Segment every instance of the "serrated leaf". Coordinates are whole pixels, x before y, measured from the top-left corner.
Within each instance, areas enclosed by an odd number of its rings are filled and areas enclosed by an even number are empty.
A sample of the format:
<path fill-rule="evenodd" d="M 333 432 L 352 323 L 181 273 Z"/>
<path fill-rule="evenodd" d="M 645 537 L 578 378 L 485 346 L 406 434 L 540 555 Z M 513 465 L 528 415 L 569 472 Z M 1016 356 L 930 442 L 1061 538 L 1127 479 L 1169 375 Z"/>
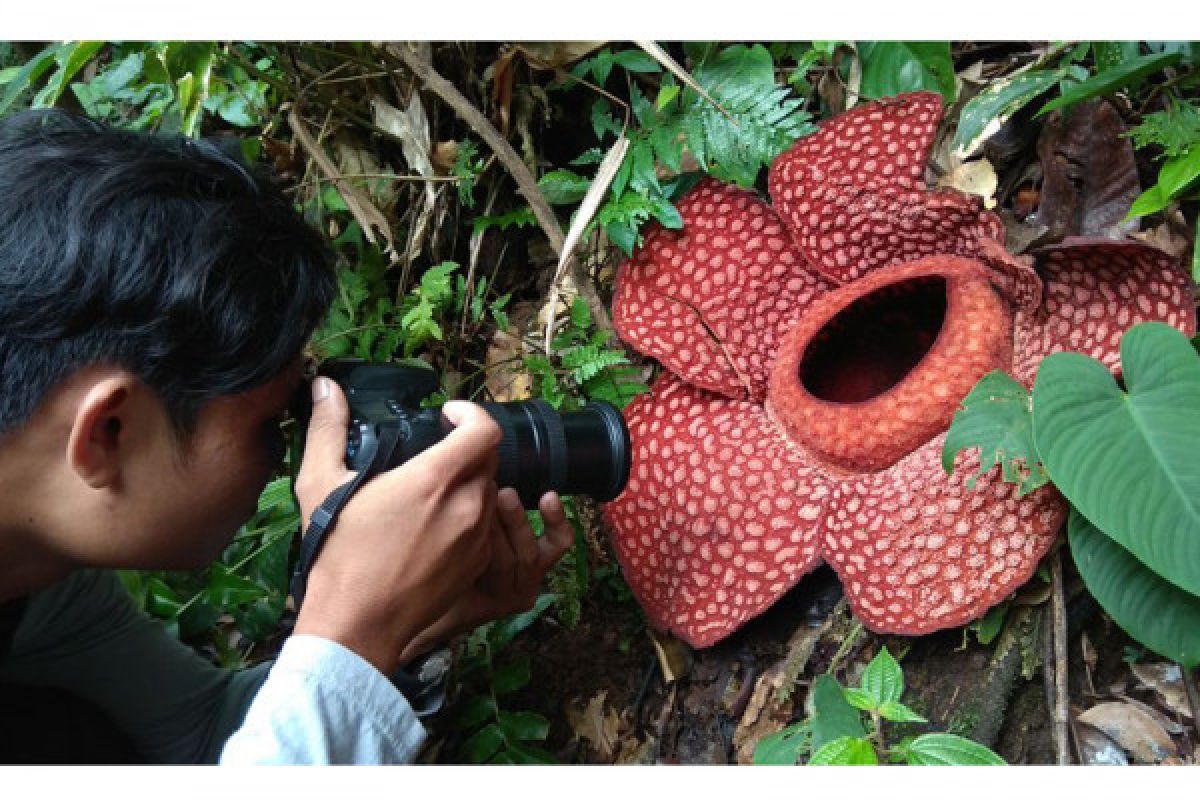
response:
<path fill-rule="evenodd" d="M 493 723 L 486 726 L 468 739 L 462 746 L 463 757 L 469 762 L 479 764 L 486 762 L 499 751 L 504 742 L 504 734 L 497 724 Z"/>
<path fill-rule="evenodd" d="M 1047 103 L 1035 116 L 1039 117 L 1056 110 L 1090 99 L 1110 94 L 1137 83 L 1152 74 L 1177 63 L 1182 59 L 1179 53 L 1149 54 L 1148 55 L 1129 60 L 1103 71 L 1089 79 L 1063 92 L 1061 96 Z"/>
<path fill-rule="evenodd" d="M 871 742 L 865 738 L 842 737 L 826 744 L 814 753 L 808 763 L 811 766 L 846 765 L 878 765 L 878 757 Z"/>
<path fill-rule="evenodd" d="M 923 723 L 929 721 L 899 702 L 890 701 L 882 704 L 879 708 L 880 716 L 889 721 L 901 723 Z"/>
<path fill-rule="evenodd" d="M 1200 473 L 1195 466 L 1200 444 L 1200 358 L 1185 335 L 1161 322 L 1140 323 L 1124 334 L 1120 346 L 1126 390 L 1122 390 L 1108 370 L 1096 360 L 1077 353 L 1054 353 L 1041 362 L 1034 388 L 1034 434 L 1037 447 L 1056 486 L 1081 513 L 1154 572 L 1190 594 L 1200 594 Z"/>
<path fill-rule="evenodd" d="M 939 91 L 948 104 L 954 103 L 957 95 L 954 69 L 949 42 L 922 41 L 918 42 L 882 41 L 856 43 L 862 66 L 862 79 L 860 90 L 863 95 L 872 99 L 923 90 Z"/>
<path fill-rule="evenodd" d="M 1200 597 L 1182 590 L 1155 574 L 1128 551 L 1108 537 L 1076 510 L 1072 509 L 1068 525 L 1068 540 L 1072 556 L 1088 589 L 1107 614 L 1133 638 L 1152 650 L 1190 669 L 1200 665 Z"/>
<path fill-rule="evenodd" d="M 999 464 L 1004 481 L 1017 484 L 1021 497 L 1046 484 L 1049 479 L 1037 453 L 1033 437 L 1032 403 L 1029 392 L 1017 381 L 1000 370 L 986 374 L 962 401 L 962 407 L 955 415 L 944 440 L 941 463 L 947 475 L 953 473 L 955 457 L 961 450 L 979 447 L 980 463 L 977 473 L 967 481 L 967 486 L 973 488 L 977 479 Z"/>
<path fill-rule="evenodd" d="M 549 734 L 549 722 L 542 716 L 533 712 L 515 712 L 499 711 L 498 716 L 498 722 L 505 736 L 510 740 L 527 741 L 543 741 Z"/>
<path fill-rule="evenodd" d="M 531 665 L 529 655 L 521 654 L 505 665 L 496 669 L 493 673 L 492 684 L 492 690 L 496 695 L 511 693 L 525 687 L 531 679 Z"/>
<path fill-rule="evenodd" d="M 953 152 L 957 158 L 965 160 L 1019 110 L 1056 85 L 1062 77 L 1062 70 L 1031 70 L 994 83 L 966 104 L 961 112 L 953 143 Z"/>
<path fill-rule="evenodd" d="M 591 326 L 592 319 L 590 310 L 585 300 L 581 297 L 577 296 L 572 302 L 570 310 L 570 316 L 571 324 L 578 329 L 585 330 Z"/>
<path fill-rule="evenodd" d="M 867 692 L 881 705 L 888 702 L 899 702 L 904 691 L 904 680 L 900 666 L 884 646 L 864 670 L 861 681 L 861 688 Z"/>
<path fill-rule="evenodd" d="M 577 203 L 585 196 L 590 185 L 589 180 L 568 170 L 555 170 L 544 174 L 538 182 L 538 186 L 547 201 L 553 205 L 561 205 Z"/>
<path fill-rule="evenodd" d="M 920 736 L 911 741 L 905 751 L 906 761 L 914 765 L 1005 765 L 1004 760 L 983 745 L 957 735 L 945 733 L 933 733 Z"/>
<path fill-rule="evenodd" d="M 844 737 L 861 737 L 866 735 L 860 713 L 848 703 L 842 688 L 832 676 L 824 674 L 817 678 L 813 685 L 812 716 L 810 720 L 812 731 L 812 746 L 815 750 L 836 739 Z"/>
<path fill-rule="evenodd" d="M 879 701 L 869 692 L 863 689 L 851 687 L 844 689 L 845 699 L 850 705 L 859 710 L 869 712 L 874 712 L 880 705 Z"/>
<path fill-rule="evenodd" d="M 756 744 L 751 763 L 758 765 L 770 765 L 787 766 L 796 764 L 800 757 L 810 745 L 811 735 L 808 723 L 802 722 L 791 726 L 762 738 Z"/>

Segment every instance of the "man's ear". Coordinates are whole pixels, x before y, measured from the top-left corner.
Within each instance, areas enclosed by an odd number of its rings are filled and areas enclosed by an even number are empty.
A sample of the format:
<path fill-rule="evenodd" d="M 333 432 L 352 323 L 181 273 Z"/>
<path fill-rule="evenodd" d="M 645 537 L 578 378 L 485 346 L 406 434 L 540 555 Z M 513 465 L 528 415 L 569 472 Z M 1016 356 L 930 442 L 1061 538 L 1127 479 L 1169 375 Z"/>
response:
<path fill-rule="evenodd" d="M 122 464 L 128 448 L 128 425 L 132 416 L 138 385 L 137 377 L 125 372 L 114 372 L 93 383 L 84 393 L 75 411 L 67 446 L 67 461 L 86 484 L 95 489 L 120 488 L 122 476 Z"/>

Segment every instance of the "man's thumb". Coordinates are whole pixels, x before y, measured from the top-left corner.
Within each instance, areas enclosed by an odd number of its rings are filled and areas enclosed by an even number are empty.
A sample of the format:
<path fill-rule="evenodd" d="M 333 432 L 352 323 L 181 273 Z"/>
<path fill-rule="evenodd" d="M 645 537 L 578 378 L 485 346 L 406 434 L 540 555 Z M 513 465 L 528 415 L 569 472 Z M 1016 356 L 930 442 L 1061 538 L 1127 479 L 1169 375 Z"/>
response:
<path fill-rule="evenodd" d="M 335 381 L 326 377 L 317 377 L 312 384 L 312 411 L 305 446 L 304 466 L 339 475 L 343 472 L 349 420 L 349 410 L 345 395 Z"/>

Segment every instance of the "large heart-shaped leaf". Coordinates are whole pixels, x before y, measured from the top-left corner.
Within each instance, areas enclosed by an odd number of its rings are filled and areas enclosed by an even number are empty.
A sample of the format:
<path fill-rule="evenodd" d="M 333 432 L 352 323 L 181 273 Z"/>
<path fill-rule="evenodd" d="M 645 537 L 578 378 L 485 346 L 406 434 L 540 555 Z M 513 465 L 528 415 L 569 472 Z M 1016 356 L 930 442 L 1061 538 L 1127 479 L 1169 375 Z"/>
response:
<path fill-rule="evenodd" d="M 1037 448 L 1054 483 L 1080 512 L 1157 574 L 1192 594 L 1200 594 L 1200 462 L 1195 455 L 1200 451 L 1200 358 L 1184 334 L 1164 324 L 1151 322 L 1131 328 L 1121 340 L 1122 367 L 1128 389 L 1124 392 L 1104 366 L 1084 354 L 1056 353 L 1043 360 L 1033 390 L 1034 431 Z"/>
<path fill-rule="evenodd" d="M 858 42 L 859 57 L 863 65 L 861 91 L 866 97 L 875 98 L 922 90 L 940 91 L 948 104 L 956 100 L 956 82 L 949 42 L 913 41 Z"/>
<path fill-rule="evenodd" d="M 1073 510 L 1068 525 L 1069 544 L 1075 562 L 1089 590 L 1108 614 L 1132 637 L 1159 654 L 1189 667 L 1200 665 L 1200 597 L 1184 592 L 1156 575 L 1133 556 L 1105 535 L 1077 511 Z"/>

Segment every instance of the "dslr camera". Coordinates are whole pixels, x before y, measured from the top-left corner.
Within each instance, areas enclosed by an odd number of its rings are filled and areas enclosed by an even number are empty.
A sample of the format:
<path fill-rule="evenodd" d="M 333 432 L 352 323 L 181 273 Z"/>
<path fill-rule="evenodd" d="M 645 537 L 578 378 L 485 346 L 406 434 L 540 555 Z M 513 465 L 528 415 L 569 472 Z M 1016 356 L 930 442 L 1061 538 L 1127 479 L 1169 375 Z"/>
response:
<path fill-rule="evenodd" d="M 504 434 L 498 448 L 497 486 L 515 488 L 526 509 L 534 509 L 545 491 L 587 495 L 601 501 L 613 500 L 626 487 L 631 465 L 630 433 L 620 412 L 607 402 L 590 402 L 580 411 L 561 413 L 542 400 L 528 401 L 480 404 L 497 423 Z M 343 359 L 326 362 L 319 372 L 339 383 L 347 398 L 351 417 L 346 450 L 346 467 L 357 472 L 367 467 L 385 428 L 394 429 L 398 440 L 383 470 L 398 466 L 443 439 L 454 427 L 437 408 L 420 409 L 420 402 L 438 388 L 437 374 L 427 368 Z"/>

